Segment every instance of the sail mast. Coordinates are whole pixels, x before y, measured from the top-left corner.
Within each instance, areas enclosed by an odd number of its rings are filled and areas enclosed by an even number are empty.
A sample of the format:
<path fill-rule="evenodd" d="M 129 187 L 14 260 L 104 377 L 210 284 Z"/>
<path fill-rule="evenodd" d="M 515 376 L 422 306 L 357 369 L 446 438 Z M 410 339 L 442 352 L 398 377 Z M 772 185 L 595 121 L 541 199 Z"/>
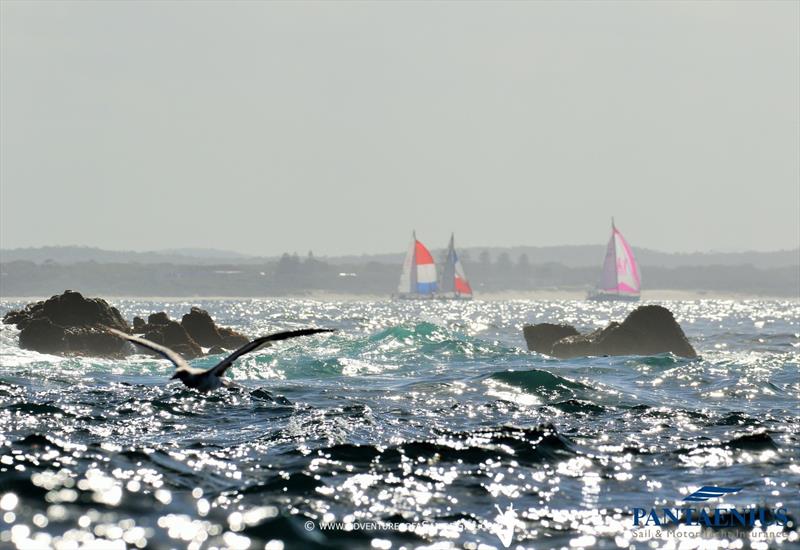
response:
<path fill-rule="evenodd" d="M 456 259 L 456 255 L 454 245 L 454 232 L 451 232 L 451 236 L 449 244 L 448 253 L 448 275 L 450 278 L 449 285 L 452 285 L 453 292 L 457 294 L 456 281 L 456 267 L 455 263 Z"/>
<path fill-rule="evenodd" d="M 417 241 L 415 229 L 412 232 L 412 246 L 413 254 L 411 262 L 411 272 L 410 276 L 411 292 L 414 293 L 418 293 L 417 284 L 418 279 L 417 274 Z"/>
<path fill-rule="evenodd" d="M 613 215 L 611 219 L 612 225 L 612 234 L 611 238 L 613 242 L 614 255 L 613 256 L 613 268 L 615 281 L 614 282 L 614 292 L 619 293 L 619 274 L 617 268 L 617 257 L 616 253 L 617 245 L 617 232 Z"/>

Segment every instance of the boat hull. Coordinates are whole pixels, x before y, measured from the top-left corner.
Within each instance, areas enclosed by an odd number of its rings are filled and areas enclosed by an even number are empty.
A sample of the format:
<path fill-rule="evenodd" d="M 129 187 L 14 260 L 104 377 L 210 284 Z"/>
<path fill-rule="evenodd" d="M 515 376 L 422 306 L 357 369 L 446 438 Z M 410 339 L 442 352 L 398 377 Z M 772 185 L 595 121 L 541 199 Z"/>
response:
<path fill-rule="evenodd" d="M 448 301 L 468 301 L 473 300 L 473 296 L 469 295 L 447 294 L 439 294 L 434 297 L 434 299 Z"/>
<path fill-rule="evenodd" d="M 587 300 L 605 302 L 636 302 L 640 301 L 640 296 L 633 294 L 624 294 L 601 292 L 594 291 L 589 293 L 587 296 Z"/>
<path fill-rule="evenodd" d="M 444 301 L 468 301 L 473 300 L 473 296 L 438 294 L 392 294 L 393 299 L 417 301 L 429 301 L 433 300 Z"/>
<path fill-rule="evenodd" d="M 451 294 L 442 293 L 434 296 L 435 300 L 472 300 L 472 295 L 458 294 L 449 293 Z"/>
<path fill-rule="evenodd" d="M 393 294 L 392 297 L 394 299 L 404 300 L 419 301 L 430 301 L 436 298 L 431 294 L 411 294 L 401 293 L 399 294 Z"/>

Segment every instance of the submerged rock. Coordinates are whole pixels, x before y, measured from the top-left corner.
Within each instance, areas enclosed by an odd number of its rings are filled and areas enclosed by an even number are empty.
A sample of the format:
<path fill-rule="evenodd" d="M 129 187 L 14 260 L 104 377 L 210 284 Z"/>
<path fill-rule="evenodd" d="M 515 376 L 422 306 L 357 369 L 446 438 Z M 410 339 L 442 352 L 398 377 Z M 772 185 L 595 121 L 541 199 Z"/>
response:
<path fill-rule="evenodd" d="M 606 327 L 581 336 L 574 328 L 564 325 L 543 324 L 523 327 L 524 332 L 529 349 L 560 358 L 567 358 L 579 356 L 618 355 L 651 355 L 663 353 L 672 353 L 679 356 L 693 358 L 698 356 L 671 312 L 660 305 L 639 306 L 621 323 L 613 322 Z M 571 328 L 572 334 L 566 334 Z M 564 336 L 556 338 L 562 332 Z"/>
<path fill-rule="evenodd" d="M 3 318 L 5 324 L 15 324 L 20 330 L 20 347 L 44 353 L 102 356 L 118 356 L 124 354 L 126 347 L 122 341 L 105 331 L 103 326 L 109 326 L 125 332 L 130 332 L 130 327 L 118 310 L 100 298 L 84 298 L 80 293 L 67 290 L 63 294 L 54 296 L 47 300 L 30 304 L 21 310 L 8 312 Z"/>

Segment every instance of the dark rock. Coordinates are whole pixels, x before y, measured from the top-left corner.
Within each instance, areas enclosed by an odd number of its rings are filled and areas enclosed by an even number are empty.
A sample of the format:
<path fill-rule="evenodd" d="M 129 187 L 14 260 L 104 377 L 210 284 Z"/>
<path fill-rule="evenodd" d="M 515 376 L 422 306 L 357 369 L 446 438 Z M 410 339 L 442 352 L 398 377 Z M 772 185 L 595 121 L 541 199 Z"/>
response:
<path fill-rule="evenodd" d="M 228 351 L 223 348 L 219 346 L 213 346 L 208 350 L 207 355 L 215 355 L 228 353 Z"/>
<path fill-rule="evenodd" d="M 127 349 L 126 342 L 100 327 L 94 327 L 90 329 L 67 329 L 65 335 L 68 350 L 72 354 L 87 356 L 94 356 L 115 357 L 127 354 Z"/>
<path fill-rule="evenodd" d="M 149 315 L 146 322 L 140 317 L 134 317 L 133 322 L 133 328 L 132 332 L 136 334 L 144 334 L 149 332 L 162 330 L 165 326 L 174 321 L 170 319 L 167 313 L 162 311 L 155 313 Z"/>
<path fill-rule="evenodd" d="M 189 313 L 182 317 L 181 324 L 195 341 L 204 347 L 210 347 L 217 346 L 229 349 L 235 349 L 245 344 L 249 341 L 246 337 L 230 329 L 216 326 L 212 318 L 206 311 L 196 307 L 192 307 Z"/>
<path fill-rule="evenodd" d="M 124 355 L 131 349 L 127 342 L 105 330 L 104 325 L 129 333 L 131 329 L 118 310 L 100 298 L 84 298 L 79 292 L 68 291 L 47 300 L 29 304 L 21 310 L 8 312 L 3 318 L 4 323 L 16 325 L 20 330 L 20 347 L 46 353 L 114 357 Z M 193 307 L 189 313 L 183 316 L 182 324 L 170 319 L 166 312 L 160 312 L 149 315 L 146 323 L 140 316 L 133 319 L 133 331 L 156 343 L 168 346 L 189 360 L 203 355 L 201 346 L 214 348 L 213 353 L 225 353 L 227 349 L 235 349 L 249 342 L 247 337 L 230 329 L 217 326 L 206 311 Z M 137 346 L 137 352 L 144 352 L 143 348 Z"/>
<path fill-rule="evenodd" d="M 222 346 L 232 350 L 237 349 L 250 341 L 247 337 L 229 328 L 223 327 L 218 327 L 218 331 L 222 339 Z"/>
<path fill-rule="evenodd" d="M 128 333 L 130 328 L 117 309 L 111 306 L 104 300 L 97 298 L 84 298 L 80 293 L 67 290 L 63 294 L 54 296 L 47 300 L 29 304 L 22 310 L 10 312 L 3 317 L 3 323 L 14 323 L 20 330 L 20 347 L 46 353 L 109 356 L 118 356 L 124 354 L 125 346 L 123 341 L 107 333 L 102 326 L 109 326 Z"/>
<path fill-rule="evenodd" d="M 48 318 L 55 324 L 66 327 L 90 326 L 104 325 L 124 331 L 129 331 L 130 327 L 116 308 L 112 307 L 104 300 L 98 298 L 90 299 L 84 298 L 79 292 L 65 291 L 62 295 L 53 297 L 42 304 L 42 316 Z"/>
<path fill-rule="evenodd" d="M 141 317 L 135 316 L 133 319 L 133 333 L 140 334 L 146 332 L 146 323 Z"/>
<path fill-rule="evenodd" d="M 54 296 L 47 300 L 29 304 L 22 310 L 7 312 L 2 321 L 7 324 L 15 324 L 20 329 L 24 329 L 27 324 L 34 319 L 46 318 L 56 325 L 64 327 L 88 327 L 100 325 L 106 325 L 126 332 L 131 329 L 117 309 L 111 306 L 104 300 L 97 298 L 85 298 L 78 292 L 67 290 L 61 295 Z"/>
<path fill-rule="evenodd" d="M 161 324 L 157 325 L 146 332 L 144 336 L 147 340 L 166 346 L 175 351 L 187 359 L 192 359 L 203 355 L 202 349 L 198 343 L 191 337 L 181 324 L 173 320 L 168 320 L 167 324 Z"/>
<path fill-rule="evenodd" d="M 183 315 L 180 323 L 196 342 L 205 347 L 217 346 L 221 344 L 222 339 L 212 318 L 206 311 L 196 307 L 192 307 L 189 313 Z"/>
<path fill-rule="evenodd" d="M 169 324 L 170 320 L 166 312 L 157 312 L 159 313 L 154 313 L 148 316 L 148 320 L 147 325 L 164 325 Z"/>
<path fill-rule="evenodd" d="M 180 323 L 170 319 L 166 312 L 160 312 L 149 315 L 147 323 L 138 318 L 134 318 L 134 332 L 143 334 L 146 339 L 169 347 L 189 359 L 199 357 L 203 355 L 201 347 L 215 348 L 214 353 L 226 353 L 226 349 L 236 349 L 249 341 L 246 337 L 230 329 L 217 326 L 207 312 L 197 307 L 192 307 L 189 313 L 183 316 Z M 139 347 L 137 351 L 145 353 L 151 353 Z"/>
<path fill-rule="evenodd" d="M 637 307 L 622 323 L 612 322 L 608 327 L 583 335 L 572 335 L 561 338 L 552 343 L 549 355 L 561 358 L 592 355 L 653 355 L 663 353 L 672 353 L 679 356 L 693 358 L 698 356 L 671 312 L 662 306 L 650 305 Z M 529 332 L 536 333 L 535 327 L 524 327 Z M 550 334 L 543 328 L 542 333 Z"/>
<path fill-rule="evenodd" d="M 32 320 L 31 311 L 36 307 L 44 303 L 41 301 L 31 304 L 29 304 L 21 310 L 13 310 L 6 313 L 3 318 L 3 323 L 16 325 L 19 330 L 23 329 Z"/>
<path fill-rule="evenodd" d="M 543 323 L 534 325 L 527 325 L 523 327 L 524 336 L 529 350 L 549 355 L 552 355 L 552 347 L 555 342 L 565 337 L 579 335 L 579 332 L 572 326 L 560 324 Z"/>
<path fill-rule="evenodd" d="M 48 318 L 36 318 L 28 320 L 25 324 L 25 327 L 20 334 L 20 347 L 24 349 L 29 349 L 44 353 L 58 354 L 67 352 L 67 346 L 65 330 L 63 327 L 55 325 Z"/>
<path fill-rule="evenodd" d="M 568 357 L 598 355 L 615 355 L 600 349 L 598 343 L 599 339 L 609 331 L 615 330 L 621 324 L 617 322 L 611 322 L 608 327 L 595 330 L 584 335 L 568 336 L 553 343 L 550 355 L 561 358 Z M 626 353 L 621 354 L 626 356 Z"/>

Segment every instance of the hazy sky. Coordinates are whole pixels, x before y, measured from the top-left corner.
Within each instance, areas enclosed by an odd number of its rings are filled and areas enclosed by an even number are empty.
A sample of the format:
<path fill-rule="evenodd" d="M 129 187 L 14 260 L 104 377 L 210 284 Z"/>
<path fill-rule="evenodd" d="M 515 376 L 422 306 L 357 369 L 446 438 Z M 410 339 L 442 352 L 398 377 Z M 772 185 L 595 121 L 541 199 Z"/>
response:
<path fill-rule="evenodd" d="M 1 1 L 2 36 L 0 246 L 7 247 L 76 244 L 139 250 L 181 247 L 214 247 L 267 255 L 312 249 L 317 255 L 405 250 L 412 228 L 432 247 L 444 246 L 451 230 L 463 246 L 584 244 L 606 242 L 611 215 L 633 245 L 669 251 L 776 249 L 800 246 L 800 4 L 796 2 L 623 2 L 398 3 L 20 2 Z"/>

